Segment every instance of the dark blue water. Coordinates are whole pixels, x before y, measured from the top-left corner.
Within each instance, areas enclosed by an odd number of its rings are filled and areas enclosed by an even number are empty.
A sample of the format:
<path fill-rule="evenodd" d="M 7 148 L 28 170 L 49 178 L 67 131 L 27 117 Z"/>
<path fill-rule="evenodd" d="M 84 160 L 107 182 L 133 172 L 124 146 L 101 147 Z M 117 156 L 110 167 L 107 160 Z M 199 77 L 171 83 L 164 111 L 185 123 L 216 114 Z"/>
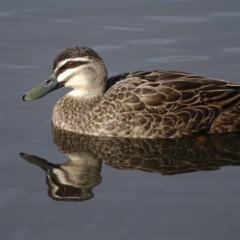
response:
<path fill-rule="evenodd" d="M 54 164 L 62 164 L 72 157 L 61 152 L 53 142 L 50 121 L 53 104 L 68 90 L 59 90 L 37 101 L 23 102 L 21 98 L 23 94 L 46 78 L 52 69 L 52 62 L 57 52 L 70 45 L 86 45 L 96 50 L 105 61 L 110 76 L 116 74 L 129 71 L 159 69 L 166 70 L 180 70 L 206 76 L 240 82 L 240 42 L 240 2 L 236 0 L 223 1 L 189 0 L 112 1 L 108 0 L 100 1 L 73 1 L 51 0 L 46 1 L 14 0 L 0 0 L 0 77 L 1 81 L 0 96 L 0 147 L 1 151 L 0 164 L 0 238 L 13 240 L 67 239 L 156 239 L 172 240 L 187 239 L 203 240 L 226 239 L 239 239 L 240 199 L 239 185 L 240 179 L 240 168 L 236 166 L 226 166 L 214 171 L 201 171 L 195 171 L 199 165 L 194 165 L 194 172 L 163 176 L 160 171 L 153 173 L 136 170 L 120 170 L 112 166 L 103 158 L 99 181 L 92 191 L 95 195 L 90 200 L 74 202 L 53 200 L 47 193 L 46 171 L 22 159 L 19 154 L 22 152 L 42 158 Z M 227 158 L 233 153 L 238 153 L 238 138 L 234 135 L 224 140 L 228 145 L 222 145 L 213 141 L 215 162 L 222 153 L 217 153 L 215 148 L 228 151 Z"/>

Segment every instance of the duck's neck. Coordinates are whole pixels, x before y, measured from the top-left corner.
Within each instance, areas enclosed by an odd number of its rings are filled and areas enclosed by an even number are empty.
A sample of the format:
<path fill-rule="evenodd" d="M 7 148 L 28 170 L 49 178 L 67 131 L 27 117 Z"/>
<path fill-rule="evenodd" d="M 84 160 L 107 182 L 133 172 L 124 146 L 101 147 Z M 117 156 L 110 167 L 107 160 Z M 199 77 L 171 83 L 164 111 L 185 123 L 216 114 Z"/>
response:
<path fill-rule="evenodd" d="M 93 91 L 95 90 L 89 91 L 83 91 L 81 90 L 75 89 L 73 90 L 67 94 L 65 95 L 71 97 L 79 101 L 80 99 L 80 101 L 84 101 L 88 102 L 90 99 L 90 101 L 97 98 L 102 97 L 104 94 L 104 90 L 99 90 Z"/>
<path fill-rule="evenodd" d="M 76 131 L 73 128 L 82 126 L 84 129 L 84 126 L 83 122 L 86 122 L 86 118 L 87 120 L 91 114 L 92 109 L 100 102 L 104 94 L 104 92 L 96 94 L 97 93 L 88 93 L 87 95 L 77 90 L 74 90 L 69 93 L 65 95 L 60 99 L 57 102 L 54 107 L 52 115 L 52 123 L 56 126 L 66 130 L 72 131 Z"/>

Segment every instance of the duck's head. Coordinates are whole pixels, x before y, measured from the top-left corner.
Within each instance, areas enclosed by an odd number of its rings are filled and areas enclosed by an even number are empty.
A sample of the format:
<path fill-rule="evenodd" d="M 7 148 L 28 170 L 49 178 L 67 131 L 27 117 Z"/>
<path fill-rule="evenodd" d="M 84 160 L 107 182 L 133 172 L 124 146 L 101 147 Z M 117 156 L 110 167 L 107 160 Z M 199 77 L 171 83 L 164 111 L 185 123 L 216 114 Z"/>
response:
<path fill-rule="evenodd" d="M 62 86 L 73 88 L 72 94 L 75 96 L 85 96 L 83 97 L 96 96 L 101 95 L 105 91 L 107 78 L 107 71 L 103 61 L 95 51 L 90 48 L 82 46 L 73 46 L 75 47 L 70 47 L 60 52 L 56 57 L 54 61 L 53 69 L 49 77 L 39 85 L 34 88 L 22 97 L 24 101 L 37 99 L 42 97 L 48 93 L 59 88 L 64 87 Z"/>

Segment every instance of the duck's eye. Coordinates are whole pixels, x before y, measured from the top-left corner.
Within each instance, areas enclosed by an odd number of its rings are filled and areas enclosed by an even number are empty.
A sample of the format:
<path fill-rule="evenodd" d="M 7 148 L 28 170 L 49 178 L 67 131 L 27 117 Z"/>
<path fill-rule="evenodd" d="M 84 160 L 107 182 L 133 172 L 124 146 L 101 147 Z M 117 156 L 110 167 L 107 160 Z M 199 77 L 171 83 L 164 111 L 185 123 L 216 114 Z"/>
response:
<path fill-rule="evenodd" d="M 67 66 L 71 68 L 75 66 L 75 62 L 73 61 L 71 61 L 67 63 Z"/>
<path fill-rule="evenodd" d="M 52 81 L 53 80 L 49 79 L 45 82 L 45 85 L 48 85 L 52 83 Z"/>

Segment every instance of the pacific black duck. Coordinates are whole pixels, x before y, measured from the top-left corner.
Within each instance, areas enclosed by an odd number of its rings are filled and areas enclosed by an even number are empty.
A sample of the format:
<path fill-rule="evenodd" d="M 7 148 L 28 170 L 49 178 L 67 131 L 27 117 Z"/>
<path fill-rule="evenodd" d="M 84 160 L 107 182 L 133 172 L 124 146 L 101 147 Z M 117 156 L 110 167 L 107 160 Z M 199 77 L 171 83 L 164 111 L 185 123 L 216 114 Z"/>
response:
<path fill-rule="evenodd" d="M 41 98 L 48 93 L 63 86 L 73 88 L 73 90 L 58 100 L 54 107 L 52 117 L 52 124 L 62 129 L 87 135 L 140 138 L 173 138 L 182 137 L 204 132 L 214 133 L 229 132 L 240 129 L 239 105 L 240 97 L 240 84 L 227 81 L 203 77 L 184 72 L 168 71 L 151 71 L 145 72 L 141 71 L 117 75 L 108 79 L 107 70 L 101 57 L 93 49 L 83 46 L 68 47 L 58 54 L 55 59 L 52 72 L 49 78 L 23 96 L 24 101 Z"/>

